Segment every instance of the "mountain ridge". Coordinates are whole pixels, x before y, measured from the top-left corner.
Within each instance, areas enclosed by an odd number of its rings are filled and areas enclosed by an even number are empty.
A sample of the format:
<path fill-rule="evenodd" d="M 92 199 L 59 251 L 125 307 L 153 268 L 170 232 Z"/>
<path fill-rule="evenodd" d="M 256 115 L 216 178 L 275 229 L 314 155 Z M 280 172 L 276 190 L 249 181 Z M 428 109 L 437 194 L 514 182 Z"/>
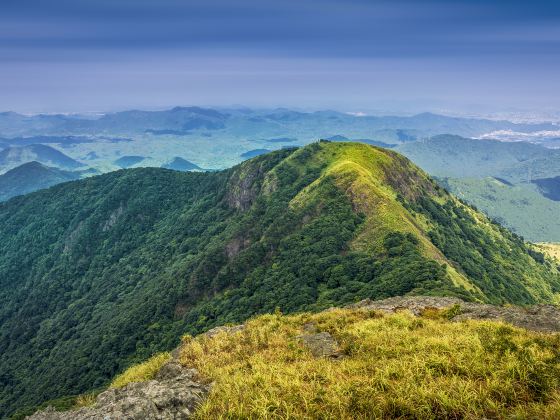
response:
<path fill-rule="evenodd" d="M 0 404 L 8 412 L 56 397 L 83 392 L 103 385 L 118 371 L 158 351 L 172 349 L 182 334 L 199 332 L 279 308 L 287 313 L 304 310 L 314 311 L 367 298 L 380 298 L 405 294 L 447 295 L 486 302 L 527 304 L 558 301 L 560 279 L 554 265 L 520 239 L 446 193 L 440 186 L 404 157 L 392 151 L 363 144 L 321 141 L 299 149 L 286 149 L 262 155 L 225 171 L 186 173 L 156 168 L 122 170 L 18 197 L 0 205 L 0 232 L 5 239 L 0 247 L 0 367 L 4 372 Z"/>

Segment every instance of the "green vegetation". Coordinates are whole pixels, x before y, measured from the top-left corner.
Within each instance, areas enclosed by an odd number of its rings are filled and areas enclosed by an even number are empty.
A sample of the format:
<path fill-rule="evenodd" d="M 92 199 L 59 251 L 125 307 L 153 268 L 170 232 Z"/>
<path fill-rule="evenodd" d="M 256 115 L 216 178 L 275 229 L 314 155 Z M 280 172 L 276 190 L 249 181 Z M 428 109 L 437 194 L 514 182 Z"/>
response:
<path fill-rule="evenodd" d="M 144 362 L 130 367 L 124 372 L 119 375 L 111 382 L 110 387 L 116 388 L 120 388 L 131 382 L 141 382 L 151 380 L 166 362 L 170 361 L 171 355 L 167 352 L 159 353 L 153 356 Z"/>
<path fill-rule="evenodd" d="M 79 172 L 71 172 L 45 166 L 38 162 L 33 161 L 22 165 L 8 171 L 0 176 L 0 201 L 4 201 L 14 196 L 21 195 L 41 189 L 46 188 L 59 183 L 77 179 L 81 176 Z"/>
<path fill-rule="evenodd" d="M 519 303 L 558 302 L 560 279 L 555 266 L 517 237 L 456 200 L 400 154 L 362 144 L 319 142 L 300 149 L 282 150 L 258 157 L 226 171 L 207 173 L 183 173 L 156 168 L 125 170 L 62 185 L 11 200 L 0 206 L 0 415 L 28 409 L 47 400 L 100 388 L 130 365 L 177 346 L 181 334 L 196 334 L 214 326 L 242 320 L 280 308 L 284 313 L 318 310 L 364 298 L 379 298 L 408 294 L 454 295 L 469 300 Z"/>
<path fill-rule="evenodd" d="M 259 316 L 247 322 L 246 328 L 233 334 L 223 332 L 212 336 L 185 337 L 180 359 L 186 366 L 198 368 L 201 375 L 214 383 L 209 399 L 198 409 L 195 419 L 233 418 L 335 418 L 340 419 L 393 418 L 444 419 L 473 418 L 555 418 L 560 410 L 560 335 L 531 333 L 499 322 L 480 321 L 449 322 L 446 318 L 450 309 L 443 311 L 432 310 L 419 319 L 405 312 L 386 316 L 371 311 L 339 309 L 313 315 L 306 313 L 294 316 L 270 315 Z M 297 338 L 307 323 L 314 323 L 318 330 L 330 333 L 340 345 L 342 359 L 314 358 Z"/>
<path fill-rule="evenodd" d="M 396 150 L 404 154 L 433 176 L 438 177 L 442 185 L 454 194 L 480 209 L 489 216 L 520 235 L 532 241 L 560 241 L 560 227 L 557 222 L 557 216 L 560 211 L 560 202 L 554 200 L 557 196 L 557 186 L 556 177 L 560 172 L 560 150 L 523 142 L 504 142 L 489 140 L 477 140 L 448 135 L 441 135 L 424 140 L 400 145 Z"/>
<path fill-rule="evenodd" d="M 551 200 L 543 196 L 533 184 L 522 183 L 513 185 L 504 180 L 491 177 L 481 179 L 471 178 L 456 179 L 452 178 L 439 179 L 440 183 L 457 197 L 464 199 L 484 212 L 491 218 L 531 241 L 553 241 L 560 238 L 560 224 L 555 222 L 560 214 L 560 202 Z"/>

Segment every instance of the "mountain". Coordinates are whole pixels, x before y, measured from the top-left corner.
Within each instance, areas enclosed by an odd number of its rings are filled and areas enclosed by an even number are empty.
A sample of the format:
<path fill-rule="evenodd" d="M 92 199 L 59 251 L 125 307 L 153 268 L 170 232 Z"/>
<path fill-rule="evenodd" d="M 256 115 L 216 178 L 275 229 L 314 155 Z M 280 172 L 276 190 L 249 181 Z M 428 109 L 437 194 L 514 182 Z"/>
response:
<path fill-rule="evenodd" d="M 340 133 L 349 138 L 368 138 L 389 143 L 403 143 L 440 134 L 454 134 L 469 137 L 500 135 L 511 132 L 510 138 L 530 138 L 532 133 L 541 133 L 535 136 L 535 141 L 543 142 L 542 133 L 555 133 L 558 129 L 557 125 L 551 123 L 525 124 L 477 118 L 464 118 L 425 113 L 409 116 L 364 116 L 332 111 L 303 112 L 282 108 L 270 110 L 262 109 L 216 109 L 191 106 L 154 111 L 131 110 L 100 115 L 23 115 L 11 112 L 0 113 L 0 135 L 12 137 L 23 136 L 67 136 L 117 134 L 140 135 L 144 133 L 160 136 L 190 136 L 197 131 L 225 130 L 226 134 L 233 135 L 239 134 L 250 135 L 256 134 L 260 138 L 310 138 L 318 134 L 326 137 L 331 133 Z"/>
<path fill-rule="evenodd" d="M 559 302 L 560 278 L 554 265 L 530 245 L 448 194 L 412 163 L 395 152 L 363 144 L 321 141 L 300 149 L 286 149 L 257 157 L 230 169 L 217 172 L 180 172 L 154 168 L 129 169 L 60 185 L 0 203 L 0 384 L 0 416 L 50 399 L 98 388 L 130 364 L 177 345 L 180 337 L 277 309 L 287 313 L 318 310 L 363 299 L 409 294 L 446 295 L 485 302 L 526 304 Z"/>
<path fill-rule="evenodd" d="M 81 176 L 76 172 L 65 171 L 55 168 L 48 167 L 38 162 L 33 161 L 24 164 L 8 171 L 4 174 L 0 175 L 0 201 L 4 201 L 12 197 L 25 194 L 64 182 L 78 179 Z"/>
<path fill-rule="evenodd" d="M 520 235 L 531 241 L 543 241 L 554 242 L 560 240 L 560 225 L 557 221 L 560 210 L 560 202 L 547 198 L 536 185 L 528 183 L 513 184 L 501 178 L 487 177 L 483 178 L 438 178 L 440 184 L 460 198 L 467 201 L 481 210 L 490 217 Z"/>
<path fill-rule="evenodd" d="M 215 110 L 196 107 L 176 107 L 172 109 L 161 111 L 142 111 L 136 110 L 119 112 L 105 115 L 99 119 L 91 122 L 91 126 L 98 130 L 117 132 L 151 131 L 162 135 L 161 130 L 175 130 L 183 135 L 190 130 L 203 129 L 214 130 L 224 128 L 224 123 L 227 119 L 228 115 Z"/>
<path fill-rule="evenodd" d="M 549 178 L 544 178 L 533 180 L 532 182 L 537 185 L 540 190 L 544 196 L 554 201 L 560 201 L 560 176 Z"/>
<path fill-rule="evenodd" d="M 129 168 L 145 160 L 145 157 L 141 156 L 123 156 L 113 162 L 113 163 L 121 168 Z"/>
<path fill-rule="evenodd" d="M 175 170 L 178 171 L 184 171 L 203 170 L 202 168 L 195 164 L 191 162 L 180 157 L 175 157 L 169 162 L 162 166 L 162 168 Z"/>
<path fill-rule="evenodd" d="M 560 208 L 559 204 L 555 199 L 557 193 L 555 180 L 560 174 L 560 150 L 548 149 L 539 145 L 523 142 L 504 142 L 492 140 L 480 140 L 448 135 L 442 135 L 420 141 L 398 145 L 396 149 L 408 157 L 432 175 L 438 177 L 444 186 L 458 196 L 481 209 L 490 216 L 519 234 L 533 241 L 560 241 L 560 228 L 557 223 L 557 215 Z"/>
<path fill-rule="evenodd" d="M 86 166 L 59 151 L 49 146 L 37 144 L 20 147 L 10 147 L 6 148 L 0 152 L 0 170 L 5 171 L 21 165 L 28 162 L 36 161 L 48 166 L 52 166 L 64 169 L 74 170 Z"/>

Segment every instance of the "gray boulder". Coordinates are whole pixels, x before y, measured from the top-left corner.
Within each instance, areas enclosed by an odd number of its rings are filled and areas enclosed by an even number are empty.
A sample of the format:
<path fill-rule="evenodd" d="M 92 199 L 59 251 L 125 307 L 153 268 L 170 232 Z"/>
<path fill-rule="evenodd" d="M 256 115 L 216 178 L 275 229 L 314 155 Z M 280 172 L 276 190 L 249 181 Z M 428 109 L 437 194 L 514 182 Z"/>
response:
<path fill-rule="evenodd" d="M 100 394 L 93 406 L 65 412 L 58 412 L 51 408 L 36 413 L 27 418 L 33 420 L 92 420 L 96 419 L 109 420 L 177 420 L 190 418 L 196 408 L 206 397 L 210 389 L 210 385 L 199 382 L 197 370 L 185 368 L 175 361 L 171 361 L 160 369 L 154 380 L 130 383 L 121 388 L 112 388 Z"/>

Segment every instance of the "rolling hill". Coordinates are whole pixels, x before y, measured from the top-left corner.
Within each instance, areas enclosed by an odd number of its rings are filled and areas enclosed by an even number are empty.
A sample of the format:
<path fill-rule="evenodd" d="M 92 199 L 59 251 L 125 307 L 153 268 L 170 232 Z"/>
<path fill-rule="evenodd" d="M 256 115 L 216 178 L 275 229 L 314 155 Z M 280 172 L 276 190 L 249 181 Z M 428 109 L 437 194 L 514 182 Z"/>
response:
<path fill-rule="evenodd" d="M 162 168 L 175 170 L 180 171 L 184 171 L 203 170 L 202 168 L 195 164 L 187 160 L 180 157 L 175 157 L 169 162 L 162 166 Z"/>
<path fill-rule="evenodd" d="M 560 225 L 556 222 L 560 213 L 560 202 L 549 199 L 535 185 L 526 183 L 514 184 L 500 178 L 487 177 L 483 178 L 441 178 L 437 181 L 455 195 L 482 210 L 490 217 L 522 236 L 531 241 L 555 241 L 560 239 Z"/>
<path fill-rule="evenodd" d="M 40 144 L 19 147 L 9 147 L 0 151 L 0 171 L 6 171 L 28 162 L 36 161 L 45 165 L 57 167 L 63 169 L 73 170 L 82 168 L 86 166 L 61 152 L 49 146 Z"/>
<path fill-rule="evenodd" d="M 80 393 L 105 385 L 113 375 L 134 362 L 175 346 L 183 333 L 197 334 L 214 326 L 241 321 L 256 314 L 278 310 L 287 313 L 318 310 L 363 299 L 412 294 L 457 296 L 470 301 L 524 304 L 559 301 L 560 279 L 556 266 L 520 238 L 454 198 L 401 154 L 363 144 L 321 141 L 299 149 L 286 149 L 257 157 L 221 172 L 180 172 L 154 168 L 124 170 L 60 185 L 0 204 L 0 362 L 0 416 L 58 397 Z"/>
<path fill-rule="evenodd" d="M 560 163 L 560 151 L 548 149 L 542 146 L 523 142 L 502 142 L 494 140 L 480 140 L 451 135 L 439 135 L 421 141 L 406 143 L 398 146 L 396 150 L 409 158 L 433 176 L 450 177 L 458 178 L 469 177 L 500 176 L 504 172 L 520 171 L 525 179 L 527 171 L 523 168 L 529 164 L 541 166 L 540 161 L 554 155 Z M 511 177 L 504 174 L 507 179 Z"/>
<path fill-rule="evenodd" d="M 124 169 L 132 167 L 140 163 L 146 159 L 145 157 L 141 156 L 123 156 L 116 160 L 115 160 L 114 164 Z"/>
<path fill-rule="evenodd" d="M 25 194 L 64 182 L 79 179 L 81 175 L 77 172 L 65 171 L 55 168 L 48 167 L 38 162 L 29 162 L 10 170 L 4 174 L 0 175 L 0 201 L 4 201 L 12 197 Z"/>

